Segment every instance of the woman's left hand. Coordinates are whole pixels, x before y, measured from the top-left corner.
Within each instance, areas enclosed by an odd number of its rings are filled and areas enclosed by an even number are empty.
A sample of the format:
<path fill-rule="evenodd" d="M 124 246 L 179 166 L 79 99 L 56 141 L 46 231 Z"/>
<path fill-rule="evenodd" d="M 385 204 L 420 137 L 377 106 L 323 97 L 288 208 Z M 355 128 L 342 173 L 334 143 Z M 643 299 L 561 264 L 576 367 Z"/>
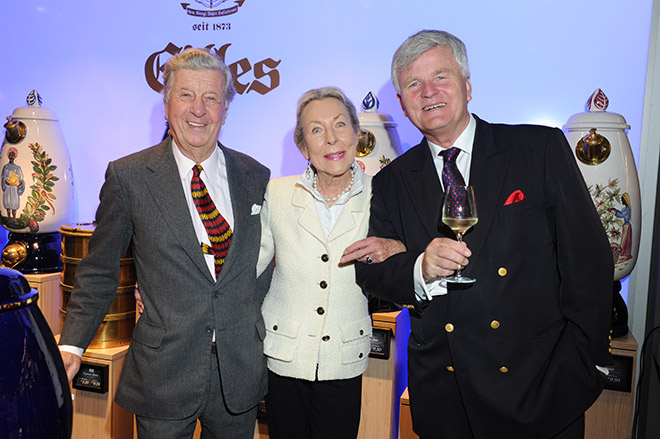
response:
<path fill-rule="evenodd" d="M 406 251 L 406 247 L 401 241 L 390 239 L 374 237 L 369 237 L 364 239 L 357 241 L 346 248 L 342 257 L 340 263 L 345 264 L 356 260 L 367 264 L 383 262 L 392 255 Z"/>

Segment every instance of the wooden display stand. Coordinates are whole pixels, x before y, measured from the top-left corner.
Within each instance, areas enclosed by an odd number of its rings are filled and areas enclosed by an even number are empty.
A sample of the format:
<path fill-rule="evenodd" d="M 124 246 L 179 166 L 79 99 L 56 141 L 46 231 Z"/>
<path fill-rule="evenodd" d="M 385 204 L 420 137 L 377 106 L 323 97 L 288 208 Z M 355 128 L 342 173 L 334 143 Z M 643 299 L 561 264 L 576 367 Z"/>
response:
<path fill-rule="evenodd" d="M 612 340 L 612 355 L 631 359 L 631 366 L 629 380 L 629 391 L 624 391 L 605 389 L 596 401 L 586 412 L 585 424 L 585 439 L 630 439 L 631 435 L 633 415 L 635 374 L 637 359 L 637 351 L 638 345 L 631 333 L 623 337 Z M 401 397 L 400 432 L 399 439 L 419 439 L 412 429 L 412 423 L 408 393 L 407 387 Z"/>
<path fill-rule="evenodd" d="M 55 336 L 61 332 L 61 318 L 60 314 L 61 300 L 61 291 L 60 287 L 61 275 L 60 271 L 55 273 L 37 274 L 24 274 L 24 276 L 32 288 L 36 289 L 39 295 L 37 303 L 52 331 Z"/>
<path fill-rule="evenodd" d="M 612 353 L 615 357 L 629 358 L 632 366 L 630 371 L 628 391 L 611 390 L 605 389 L 594 404 L 586 413 L 586 426 L 585 439 L 598 439 L 602 438 L 615 439 L 631 439 L 634 402 L 634 389 L 635 383 L 638 345 L 632 334 L 628 334 L 620 338 L 612 339 Z"/>
<path fill-rule="evenodd" d="M 134 415 L 122 408 L 114 401 L 119 380 L 125 361 L 128 349 L 128 345 L 114 348 L 88 349 L 83 356 L 83 368 L 85 363 L 108 366 L 108 390 L 105 394 L 72 388 L 73 399 L 73 429 L 71 439 L 124 439 L 133 437 L 134 425 Z"/>
<path fill-rule="evenodd" d="M 389 350 L 389 358 L 371 355 L 368 368 L 363 376 L 361 418 L 358 439 L 396 439 L 398 435 L 399 413 L 399 400 L 407 384 L 407 346 L 410 329 L 408 310 L 404 309 L 399 311 L 372 314 L 373 330 L 389 333 L 388 345 L 385 350 Z"/>
<path fill-rule="evenodd" d="M 412 422 L 409 399 L 408 388 L 406 387 L 401 397 L 400 402 L 399 436 L 399 439 L 420 439 L 414 432 L 412 426 Z"/>

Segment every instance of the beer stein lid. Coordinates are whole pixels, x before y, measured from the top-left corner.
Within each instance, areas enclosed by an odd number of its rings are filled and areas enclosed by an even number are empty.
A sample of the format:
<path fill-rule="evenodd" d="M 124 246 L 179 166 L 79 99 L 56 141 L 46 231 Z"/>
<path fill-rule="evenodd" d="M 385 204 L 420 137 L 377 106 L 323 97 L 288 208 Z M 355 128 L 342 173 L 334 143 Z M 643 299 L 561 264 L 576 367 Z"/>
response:
<path fill-rule="evenodd" d="M 25 107 L 16 108 L 11 117 L 15 119 L 22 120 L 28 119 L 35 120 L 45 120 L 56 121 L 58 120 L 54 112 L 49 109 L 41 107 L 42 99 L 36 90 L 32 90 L 26 99 L 28 105 Z"/>
<path fill-rule="evenodd" d="M 566 130 L 588 130 L 592 128 L 620 130 L 631 129 L 622 115 L 615 113 L 608 113 L 606 110 L 609 104 L 609 100 L 603 91 L 598 88 L 589 97 L 585 105 L 585 112 L 572 115 L 563 128 Z"/>

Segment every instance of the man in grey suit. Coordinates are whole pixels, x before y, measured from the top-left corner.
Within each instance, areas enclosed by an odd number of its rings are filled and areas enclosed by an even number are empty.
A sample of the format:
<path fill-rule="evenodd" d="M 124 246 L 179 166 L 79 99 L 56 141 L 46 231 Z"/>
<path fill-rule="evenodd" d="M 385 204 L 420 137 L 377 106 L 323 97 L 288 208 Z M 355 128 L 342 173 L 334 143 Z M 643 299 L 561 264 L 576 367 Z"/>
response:
<path fill-rule="evenodd" d="M 188 49 L 169 60 L 164 73 L 166 117 L 170 127 L 170 136 L 160 144 L 110 163 L 107 170 L 96 217 L 97 225 L 89 243 L 89 251 L 77 269 L 75 286 L 67 306 L 67 316 L 60 340 L 60 349 L 70 380 L 80 368 L 82 351 L 88 346 L 115 296 L 119 278 L 120 259 L 131 245 L 135 262 L 137 279 L 146 309 L 135 327 L 116 397 L 117 404 L 136 414 L 138 435 L 141 439 L 191 438 L 198 418 L 202 424 L 203 438 L 252 438 L 256 416 L 256 405 L 266 392 L 266 367 L 261 345 L 266 331 L 260 311 L 263 294 L 255 274 L 260 240 L 260 210 L 270 171 L 252 158 L 220 145 L 218 136 L 235 92 L 229 70 L 219 58 L 202 49 Z M 198 212 L 200 192 L 207 192 L 222 229 L 222 256 L 218 255 L 216 235 Z"/>

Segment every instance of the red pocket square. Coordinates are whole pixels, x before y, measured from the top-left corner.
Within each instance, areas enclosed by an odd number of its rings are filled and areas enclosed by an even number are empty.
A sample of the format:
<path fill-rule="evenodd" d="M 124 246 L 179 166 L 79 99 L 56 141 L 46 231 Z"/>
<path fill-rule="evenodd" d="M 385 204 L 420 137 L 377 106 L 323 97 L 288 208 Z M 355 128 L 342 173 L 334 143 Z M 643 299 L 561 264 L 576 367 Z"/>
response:
<path fill-rule="evenodd" d="M 524 193 L 520 190 L 517 190 L 512 193 L 509 196 L 505 202 L 504 205 L 505 206 L 521 201 L 525 199 L 525 197 Z"/>

